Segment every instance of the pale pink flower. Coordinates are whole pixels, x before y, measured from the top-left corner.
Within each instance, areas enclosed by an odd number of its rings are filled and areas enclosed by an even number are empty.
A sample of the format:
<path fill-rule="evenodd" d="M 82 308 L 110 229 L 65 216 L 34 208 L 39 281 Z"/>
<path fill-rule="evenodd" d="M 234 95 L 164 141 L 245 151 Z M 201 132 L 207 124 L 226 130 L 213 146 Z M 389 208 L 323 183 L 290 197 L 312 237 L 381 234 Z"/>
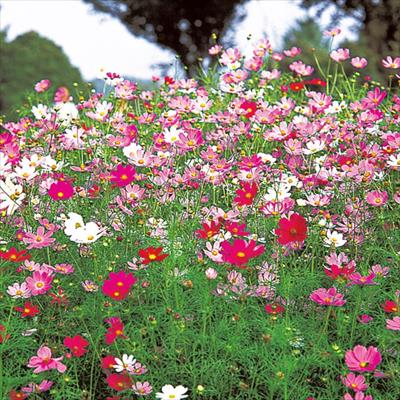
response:
<path fill-rule="evenodd" d="M 53 369 L 57 369 L 60 373 L 64 373 L 67 368 L 65 365 L 60 362 L 63 358 L 62 356 L 57 358 L 52 358 L 51 348 L 43 345 L 39 348 L 37 352 L 37 356 L 31 357 L 27 366 L 30 368 L 35 368 L 33 372 L 38 373 L 49 370 Z"/>
<path fill-rule="evenodd" d="M 21 283 L 23 284 L 15 283 L 11 286 L 8 286 L 7 292 L 11 297 L 15 299 L 18 298 L 27 298 L 31 297 L 31 293 L 26 282 Z"/>
<path fill-rule="evenodd" d="M 386 328 L 390 330 L 400 331 L 400 317 L 397 316 L 392 319 L 393 320 L 387 319 L 386 322 Z"/>
<path fill-rule="evenodd" d="M 349 57 L 350 59 L 350 53 L 349 49 L 346 49 L 340 48 L 336 50 L 335 50 L 330 53 L 330 57 L 335 61 L 337 62 L 341 62 L 347 60 Z"/>
<path fill-rule="evenodd" d="M 382 62 L 383 67 L 392 69 L 396 69 L 400 68 L 400 57 L 397 57 L 393 59 L 392 58 L 391 56 L 387 56 L 386 59 L 383 59 Z"/>
<path fill-rule="evenodd" d="M 324 36 L 329 36 L 333 37 L 339 35 L 341 33 L 341 29 L 336 27 L 329 31 L 328 30 L 323 32 Z"/>
<path fill-rule="evenodd" d="M 351 62 L 352 66 L 358 69 L 362 69 L 366 67 L 368 63 L 366 59 L 365 58 L 355 57 L 351 59 Z"/>
<path fill-rule="evenodd" d="M 209 55 L 217 55 L 221 52 L 222 48 L 223 47 L 219 45 L 216 45 L 212 46 L 209 50 Z"/>
<path fill-rule="evenodd" d="M 211 280 L 216 279 L 218 275 L 217 271 L 213 268 L 208 268 L 205 272 L 207 279 Z"/>
<path fill-rule="evenodd" d="M 132 388 L 133 392 L 137 395 L 147 395 L 151 393 L 152 391 L 152 387 L 149 382 L 145 381 L 146 382 L 134 382 L 136 383 L 132 385 Z"/>

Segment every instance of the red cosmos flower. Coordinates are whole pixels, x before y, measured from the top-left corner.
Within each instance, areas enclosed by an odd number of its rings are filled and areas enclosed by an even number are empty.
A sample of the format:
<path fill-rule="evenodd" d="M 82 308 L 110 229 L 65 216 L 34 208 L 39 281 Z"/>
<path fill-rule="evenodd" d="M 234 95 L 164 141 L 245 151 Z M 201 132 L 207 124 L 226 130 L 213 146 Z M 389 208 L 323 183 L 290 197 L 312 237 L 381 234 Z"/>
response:
<path fill-rule="evenodd" d="M 304 84 L 301 82 L 291 82 L 289 86 L 292 91 L 299 91 L 303 89 L 304 88 Z"/>
<path fill-rule="evenodd" d="M 246 228 L 246 224 L 243 224 L 245 223 L 239 225 L 237 222 L 233 222 L 227 221 L 225 225 L 226 230 L 230 232 L 232 235 L 237 236 L 247 236 L 251 233 L 245 230 Z"/>
<path fill-rule="evenodd" d="M 39 308 L 28 301 L 26 303 L 25 301 L 24 307 L 14 307 L 15 310 L 21 313 L 21 317 L 23 318 L 29 316 L 29 317 L 33 317 L 38 314 L 40 313 Z"/>
<path fill-rule="evenodd" d="M 29 395 L 22 392 L 18 392 L 14 390 L 11 390 L 10 394 L 9 392 L 9 399 L 12 400 L 19 400 L 24 399 Z"/>
<path fill-rule="evenodd" d="M 118 164 L 116 168 L 112 172 L 111 170 L 110 181 L 113 182 L 116 186 L 120 187 L 124 187 L 131 183 L 134 179 L 136 173 L 135 168 L 130 165 L 124 166 L 122 164 Z"/>
<path fill-rule="evenodd" d="M 75 335 L 77 336 L 71 337 L 67 336 L 64 340 L 63 342 L 64 346 L 71 350 L 73 356 L 78 357 L 80 357 L 84 355 L 88 351 L 86 348 L 89 344 L 89 342 L 79 335 Z"/>
<path fill-rule="evenodd" d="M 248 183 L 246 182 L 241 184 L 241 189 L 236 190 L 236 192 L 237 196 L 234 198 L 234 202 L 240 205 L 240 206 L 245 205 L 251 205 L 258 191 L 258 187 L 256 183 Z"/>
<path fill-rule="evenodd" d="M 399 310 L 399 305 L 395 302 L 390 300 L 386 300 L 384 304 L 382 304 L 382 308 L 383 308 L 385 312 L 390 313 L 397 313 Z"/>
<path fill-rule="evenodd" d="M 92 199 L 95 198 L 99 197 L 101 189 L 101 187 L 95 184 L 88 190 L 88 197 Z"/>
<path fill-rule="evenodd" d="M 284 312 L 285 310 L 285 308 L 281 305 L 278 303 L 270 303 L 265 305 L 265 311 L 269 314 L 276 315 Z"/>
<path fill-rule="evenodd" d="M 68 300 L 67 296 L 64 291 L 61 287 L 58 287 L 57 292 L 55 293 L 49 293 L 49 295 L 52 299 L 50 302 L 50 304 L 56 304 L 59 306 L 63 305 L 66 306 L 67 306 L 69 301 Z"/>
<path fill-rule="evenodd" d="M 5 336 L 2 336 L 1 332 L 6 332 L 6 330 L 5 326 L 0 324 L 0 344 L 1 344 L 6 341 L 10 338 L 10 335 L 9 334 L 5 334 Z"/>
<path fill-rule="evenodd" d="M 166 76 L 164 78 L 164 83 L 167 85 L 174 84 L 175 82 L 175 81 L 172 77 Z"/>
<path fill-rule="evenodd" d="M 101 360 L 101 368 L 104 369 L 113 369 L 113 366 L 116 365 L 115 357 L 111 355 L 110 355 L 103 357 Z"/>
<path fill-rule="evenodd" d="M 168 257 L 170 255 L 165 253 L 163 255 L 162 251 L 163 251 L 162 247 L 159 247 L 155 248 L 151 246 L 145 249 L 140 249 L 138 253 L 141 258 L 143 258 L 142 263 L 146 265 L 150 263 L 150 262 L 161 261 Z"/>
<path fill-rule="evenodd" d="M 127 297 L 132 286 L 136 283 L 138 279 L 131 273 L 126 273 L 123 271 L 119 271 L 118 273 L 112 272 L 109 275 L 109 279 L 103 282 L 102 291 L 105 295 L 110 297 L 116 300 L 123 300 Z"/>
<path fill-rule="evenodd" d="M 115 340 L 119 337 L 123 338 L 127 338 L 124 334 L 124 325 L 120 319 L 121 318 L 115 317 L 111 317 L 106 320 L 106 322 L 110 325 L 105 336 L 105 341 L 107 345 L 109 345 L 113 344 Z"/>
<path fill-rule="evenodd" d="M 249 243 L 242 239 L 235 239 L 232 244 L 227 241 L 221 242 L 221 253 L 223 261 L 243 268 L 243 265 L 247 263 L 251 258 L 255 258 L 263 253 L 265 249 L 263 245 L 257 246 L 255 241 L 250 239 Z"/>
<path fill-rule="evenodd" d="M 17 251 L 17 249 L 13 247 L 10 248 L 10 249 L 5 252 L 0 251 L 0 258 L 1 258 L 8 261 L 15 262 L 19 262 L 17 263 L 27 260 L 29 260 L 31 257 L 30 253 L 29 255 L 26 250 Z"/>
<path fill-rule="evenodd" d="M 314 79 L 302 81 L 303 84 L 316 85 L 323 86 L 321 87 L 326 87 L 326 82 L 320 79 L 316 78 L 314 78 Z"/>
<path fill-rule="evenodd" d="M 220 232 L 221 224 L 217 223 L 213 220 L 209 223 L 211 224 L 204 223 L 202 224 L 203 228 L 204 229 L 199 229 L 195 231 L 195 234 L 197 238 L 204 239 L 209 239 Z"/>
<path fill-rule="evenodd" d="M 288 218 L 281 218 L 279 221 L 279 228 L 275 229 L 275 233 L 279 236 L 278 238 L 278 242 L 283 245 L 294 242 L 303 242 L 307 237 L 307 224 L 305 218 L 298 214 L 294 213 Z"/>
<path fill-rule="evenodd" d="M 133 382 L 131 378 L 127 375 L 117 374 L 113 373 L 106 378 L 106 380 L 109 386 L 113 389 L 117 391 L 122 391 L 128 389 L 132 386 Z"/>
<path fill-rule="evenodd" d="M 246 112 L 245 116 L 248 118 L 252 117 L 255 113 L 257 110 L 257 105 L 255 102 L 249 101 L 245 101 L 241 104 L 240 108 L 246 111 Z"/>
<path fill-rule="evenodd" d="M 69 182 L 65 181 L 59 181 L 52 184 L 49 189 L 48 194 L 53 200 L 67 200 L 73 197 L 74 191 L 74 187 Z"/>
<path fill-rule="evenodd" d="M 350 264 L 340 267 L 336 265 L 332 264 L 329 268 L 325 267 L 324 271 L 327 276 L 334 280 L 339 279 L 347 280 L 349 279 L 349 275 L 353 273 L 355 270 L 355 266 L 354 264 L 350 265 Z"/>

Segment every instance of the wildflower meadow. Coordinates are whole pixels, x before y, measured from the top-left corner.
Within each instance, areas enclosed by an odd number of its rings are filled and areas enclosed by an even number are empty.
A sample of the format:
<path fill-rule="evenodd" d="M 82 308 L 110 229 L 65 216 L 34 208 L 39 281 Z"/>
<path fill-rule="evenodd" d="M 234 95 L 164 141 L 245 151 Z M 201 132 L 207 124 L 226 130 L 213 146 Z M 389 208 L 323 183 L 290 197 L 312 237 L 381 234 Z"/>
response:
<path fill-rule="evenodd" d="M 224 48 L 216 43 L 209 51 L 214 61 L 193 80 L 169 76 L 153 78 L 153 87 L 147 91 L 115 72 L 105 72 L 103 92 L 75 84 L 75 94 L 45 79 L 33 84 L 14 121 L 2 121 L 0 139 L 0 399 L 47 400 L 207 399 L 296 400 L 398 400 L 400 396 L 400 211 L 400 99 L 399 95 L 400 57 L 391 54 L 380 62 L 387 72 L 387 82 L 375 82 L 363 72 L 368 60 L 334 44 L 338 30 L 332 30 L 329 65 L 304 65 L 299 47 L 277 52 L 266 38 L 254 42 L 252 53 L 244 56 L 238 48 Z"/>

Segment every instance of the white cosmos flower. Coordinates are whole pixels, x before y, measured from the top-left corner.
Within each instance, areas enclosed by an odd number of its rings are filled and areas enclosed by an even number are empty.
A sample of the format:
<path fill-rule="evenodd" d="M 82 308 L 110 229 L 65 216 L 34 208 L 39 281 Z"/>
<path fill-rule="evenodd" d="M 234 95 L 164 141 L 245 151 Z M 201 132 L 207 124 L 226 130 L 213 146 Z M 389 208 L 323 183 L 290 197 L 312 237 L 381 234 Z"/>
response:
<path fill-rule="evenodd" d="M 8 177 L 4 180 L 0 180 L 0 209 L 7 209 L 7 215 L 11 215 L 19 208 L 23 201 L 26 196 L 23 192 L 22 185 L 16 184 L 13 183 L 10 177 Z"/>
<path fill-rule="evenodd" d="M 396 155 L 391 155 L 388 160 L 387 163 L 390 167 L 392 167 L 396 169 L 400 169 L 400 153 Z"/>
<path fill-rule="evenodd" d="M 34 106 L 32 107 L 31 111 L 35 117 L 35 118 L 39 120 L 43 118 L 45 119 L 49 119 L 51 116 L 50 112 L 47 106 L 43 105 L 44 104 L 40 104 L 36 106 Z"/>
<path fill-rule="evenodd" d="M 65 222 L 65 227 L 64 232 L 67 236 L 71 236 L 77 229 L 82 228 L 85 224 L 83 220 L 82 216 L 76 213 L 72 212 L 68 213 L 68 218 Z"/>
<path fill-rule="evenodd" d="M 187 391 L 189 389 L 181 385 L 174 387 L 171 385 L 164 385 L 162 388 L 162 393 L 156 393 L 156 397 L 157 399 L 166 400 L 178 400 L 189 397 L 185 394 Z"/>
<path fill-rule="evenodd" d="M 133 355 L 131 355 L 123 354 L 122 359 L 116 358 L 115 359 L 116 364 L 112 366 L 116 371 L 117 372 L 122 372 L 125 370 L 129 371 L 133 369 L 136 362 L 136 360 Z"/>
<path fill-rule="evenodd" d="M 12 167 L 10 163 L 8 162 L 8 158 L 4 153 L 0 152 L 0 175 L 4 175 L 10 171 Z"/>
<path fill-rule="evenodd" d="M 97 241 L 97 239 L 103 235 L 103 232 L 102 232 L 97 224 L 93 222 L 89 222 L 82 227 L 75 230 L 70 237 L 70 241 L 71 240 L 77 243 L 83 244 L 92 243 L 96 241 Z"/>
<path fill-rule="evenodd" d="M 306 144 L 307 149 L 303 149 L 303 153 L 307 155 L 314 154 L 324 149 L 325 145 L 326 144 L 322 141 L 318 140 L 313 140 L 315 141 L 311 141 Z"/>
<path fill-rule="evenodd" d="M 346 242 L 347 241 L 343 238 L 343 234 L 336 231 L 334 231 L 328 230 L 326 236 L 324 240 L 324 246 L 329 247 L 333 246 L 335 247 L 339 247 L 343 246 Z"/>

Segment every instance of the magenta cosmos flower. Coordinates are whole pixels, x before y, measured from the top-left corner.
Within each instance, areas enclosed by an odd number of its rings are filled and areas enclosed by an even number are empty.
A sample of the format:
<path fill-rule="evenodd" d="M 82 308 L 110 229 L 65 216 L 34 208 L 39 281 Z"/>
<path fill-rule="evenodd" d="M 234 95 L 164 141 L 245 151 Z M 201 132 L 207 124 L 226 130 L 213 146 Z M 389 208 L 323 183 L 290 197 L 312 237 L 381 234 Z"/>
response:
<path fill-rule="evenodd" d="M 50 290 L 52 286 L 53 276 L 45 272 L 34 271 L 32 277 L 27 277 L 26 282 L 27 286 L 30 291 L 31 295 L 35 296 L 43 294 Z"/>
<path fill-rule="evenodd" d="M 48 194 L 52 199 L 57 201 L 62 200 L 67 200 L 74 196 L 74 187 L 69 182 L 65 181 L 64 181 L 53 182 L 49 189 Z"/>
<path fill-rule="evenodd" d="M 342 306 L 347 302 L 343 298 L 343 294 L 337 293 L 337 289 L 333 287 L 328 289 L 320 288 L 311 293 L 310 299 L 320 305 L 329 306 Z"/>
<path fill-rule="evenodd" d="M 29 368 L 35 368 L 34 373 L 38 373 L 50 370 L 51 369 L 57 369 L 61 373 L 65 372 L 67 368 L 65 365 L 60 362 L 64 357 L 52 358 L 52 354 L 50 348 L 46 346 L 42 346 L 37 350 L 37 355 L 30 358 L 28 365 Z"/>
<path fill-rule="evenodd" d="M 388 199 L 388 193 L 385 191 L 380 191 L 377 190 L 369 192 L 366 196 L 366 200 L 369 205 L 379 207 L 385 205 Z"/>
<path fill-rule="evenodd" d="M 353 350 L 349 350 L 346 352 L 345 359 L 346 364 L 351 371 L 361 372 L 370 372 L 376 369 L 376 367 L 380 364 L 381 360 L 381 355 L 376 347 L 370 346 L 367 348 L 361 345 L 356 345 Z"/>

